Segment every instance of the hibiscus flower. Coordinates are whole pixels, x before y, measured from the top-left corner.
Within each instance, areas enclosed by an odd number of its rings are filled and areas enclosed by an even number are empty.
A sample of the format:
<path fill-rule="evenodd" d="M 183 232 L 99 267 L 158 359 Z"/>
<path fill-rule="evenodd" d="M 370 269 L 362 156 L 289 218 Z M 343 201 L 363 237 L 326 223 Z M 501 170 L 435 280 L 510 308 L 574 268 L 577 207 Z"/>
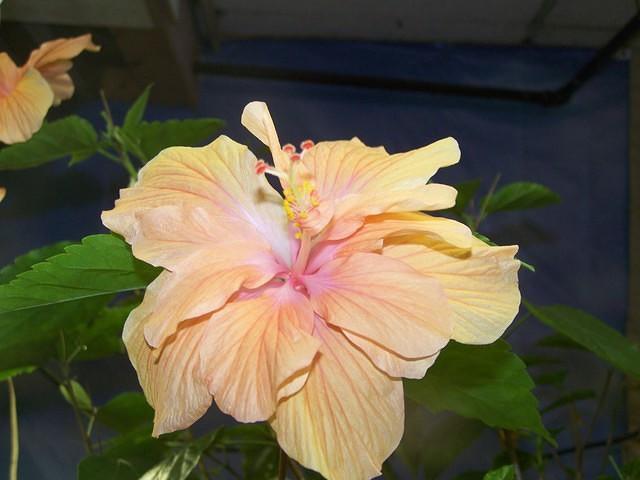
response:
<path fill-rule="evenodd" d="M 6 53 L 0 53 L 0 141 L 9 144 L 26 141 L 40 128 L 47 112 L 52 105 L 59 105 L 61 101 L 71 97 L 75 87 L 68 73 L 72 66 L 71 60 L 84 50 L 97 51 L 101 48 L 93 44 L 89 34 L 78 37 L 60 39 L 43 43 L 39 48 L 33 51 L 24 66 L 18 67 Z"/>
<path fill-rule="evenodd" d="M 266 104 L 254 101 L 245 108 L 242 123 L 272 150 L 273 166 L 259 160 L 245 147 L 224 136 L 203 148 L 174 147 L 163 151 L 141 170 L 136 185 L 122 190 L 114 209 L 103 213 L 103 224 L 126 239 L 137 258 L 164 269 L 127 320 L 122 337 L 149 402 L 155 408 L 154 435 L 186 428 L 203 415 L 213 402 L 240 422 L 269 421 L 281 447 L 291 458 L 331 479 L 366 479 L 379 475 L 382 463 L 399 444 L 405 426 L 402 377 L 421 378 L 450 340 L 468 343 L 490 343 L 500 337 L 519 309 L 517 246 L 492 247 L 475 238 L 464 224 L 422 213 L 454 206 L 456 189 L 429 181 L 439 168 L 459 162 L 458 142 L 449 138 L 410 152 L 390 155 L 383 147 L 370 148 L 357 139 L 317 143 L 304 142 L 302 154 L 289 145 L 282 148 Z M 283 197 L 267 182 L 266 174 L 280 180 Z"/>

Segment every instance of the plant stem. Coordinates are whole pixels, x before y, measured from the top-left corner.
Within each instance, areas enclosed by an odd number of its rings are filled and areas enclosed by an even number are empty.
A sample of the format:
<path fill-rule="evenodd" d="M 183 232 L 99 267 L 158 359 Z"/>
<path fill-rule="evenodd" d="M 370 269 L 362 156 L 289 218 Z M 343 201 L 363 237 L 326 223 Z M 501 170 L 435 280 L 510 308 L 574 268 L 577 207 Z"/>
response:
<path fill-rule="evenodd" d="M 305 477 L 302 471 L 295 461 L 292 461 L 290 458 L 288 462 L 291 471 L 296 479 L 297 480 L 303 480 L 306 478 Z"/>
<path fill-rule="evenodd" d="M 481 222 L 486 218 L 486 208 L 490 199 L 494 193 L 501 176 L 500 174 L 497 174 L 492 183 L 489 190 L 482 203 L 478 214 L 475 219 L 472 230 L 475 232 L 477 232 Z"/>
<path fill-rule="evenodd" d="M 10 377 L 7 381 L 9 396 L 10 429 L 11 435 L 11 451 L 9 469 L 9 480 L 17 480 L 18 476 L 19 443 L 18 417 L 17 414 L 17 404 L 15 390 L 13 381 Z"/>
<path fill-rule="evenodd" d="M 286 454 L 282 448 L 280 448 L 279 461 L 278 476 L 278 480 L 284 480 L 287 478 L 286 477 L 288 458 Z"/>
<path fill-rule="evenodd" d="M 601 413 L 604 406 L 611 382 L 613 371 L 608 369 L 604 384 L 599 394 L 596 408 L 581 442 L 577 445 L 576 454 L 576 470 L 578 475 L 582 476 L 584 453 L 586 443 L 590 438 L 598 418 Z"/>
<path fill-rule="evenodd" d="M 63 388 L 67 390 L 76 421 L 86 453 L 91 455 L 93 452 L 93 446 L 91 440 L 88 435 L 83 422 L 80 414 L 80 410 L 71 382 L 66 378 L 63 384 Z"/>

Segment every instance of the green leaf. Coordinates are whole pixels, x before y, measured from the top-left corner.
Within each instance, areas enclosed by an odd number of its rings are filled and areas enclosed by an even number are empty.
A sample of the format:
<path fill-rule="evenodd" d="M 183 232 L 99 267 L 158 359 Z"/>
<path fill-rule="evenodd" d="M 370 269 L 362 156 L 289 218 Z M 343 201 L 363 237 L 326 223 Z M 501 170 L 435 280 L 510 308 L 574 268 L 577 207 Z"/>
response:
<path fill-rule="evenodd" d="M 133 140 L 138 139 L 140 149 L 146 157 L 147 162 L 156 156 L 161 150 L 173 146 L 198 146 L 212 139 L 215 133 L 225 125 L 223 121 L 213 118 L 202 118 L 200 119 L 172 120 L 166 121 L 142 122 L 135 128 L 130 129 L 127 133 Z"/>
<path fill-rule="evenodd" d="M 515 480 L 515 469 L 513 465 L 506 465 L 499 468 L 486 473 L 483 478 L 483 480 Z"/>
<path fill-rule="evenodd" d="M 445 410 L 454 412 L 465 417 L 477 419 L 492 427 L 514 430 L 521 429 L 532 431 L 553 442 L 543 425 L 537 407 L 537 401 L 532 392 L 534 384 L 526 370 L 525 364 L 513 353 L 506 342 L 500 340 L 490 345 L 482 346 L 464 345 L 452 342 L 443 350 L 427 376 L 421 380 L 405 380 L 405 390 L 408 397 L 436 412 Z"/>
<path fill-rule="evenodd" d="M 85 238 L 81 244 L 66 247 L 64 254 L 57 255 L 21 274 L 8 284 L 0 285 L 0 370 L 39 364 L 53 355 L 61 332 L 68 338 L 75 338 L 75 334 L 95 320 L 115 294 L 143 289 L 157 276 L 158 270 L 135 259 L 126 243 L 113 235 L 96 235 Z"/>
<path fill-rule="evenodd" d="M 625 480 L 636 480 L 640 479 L 640 458 L 636 458 L 635 460 L 631 460 L 623 466 L 621 472 Z"/>
<path fill-rule="evenodd" d="M 81 345 L 85 348 L 76 356 L 76 360 L 90 360 L 126 353 L 122 339 L 122 333 L 124 324 L 130 312 L 139 303 L 135 302 L 127 304 L 111 307 L 106 307 L 99 312 L 94 320 L 79 330 L 75 339 L 75 346 Z"/>
<path fill-rule="evenodd" d="M 493 213 L 502 211 L 519 210 L 542 207 L 557 203 L 561 200 L 559 196 L 548 188 L 540 184 L 529 182 L 515 182 L 506 185 L 500 188 L 487 199 L 485 209 L 486 213 Z"/>
<path fill-rule="evenodd" d="M 583 389 L 581 390 L 576 390 L 572 392 L 565 394 L 542 409 L 542 413 L 547 413 L 554 410 L 564 406 L 584 400 L 588 399 L 592 399 L 596 397 L 595 391 L 588 389 Z"/>
<path fill-rule="evenodd" d="M 640 347 L 597 318 L 585 312 L 571 307 L 560 305 L 540 307 L 534 306 L 527 301 L 523 302 L 530 313 L 557 332 L 569 338 L 595 354 L 610 365 L 629 375 L 640 378 Z"/>
<path fill-rule="evenodd" d="M 89 122 L 77 116 L 70 116 L 43 125 L 41 129 L 29 140 L 23 143 L 14 144 L 0 149 L 0 170 L 14 170 L 30 168 L 60 159 L 70 157 L 72 165 L 95 154 L 99 146 L 97 133 Z"/>
<path fill-rule="evenodd" d="M 131 130 L 138 126 L 142 122 L 147 105 L 151 89 L 154 85 L 150 83 L 132 105 L 126 113 L 122 128 L 127 131 Z"/>
<path fill-rule="evenodd" d="M 70 387 L 61 384 L 59 388 L 61 394 L 69 404 L 74 405 L 74 403 L 83 411 L 88 412 L 92 412 L 93 408 L 93 404 L 89 395 L 83 387 L 76 380 L 70 380 Z"/>
<path fill-rule="evenodd" d="M 430 413 L 423 407 L 409 400 L 405 403 L 406 412 L 405 433 L 396 454 L 411 468 L 416 477 L 420 471 L 422 478 L 437 478 L 486 428 L 483 423 L 444 412 L 437 414 Z M 437 443 L 432 441 L 438 439 Z"/>
<path fill-rule="evenodd" d="M 563 384 L 566 378 L 568 372 L 565 370 L 558 370 L 560 371 L 546 372 L 535 377 L 535 381 L 536 385 L 540 385 L 559 386 Z"/>
<path fill-rule="evenodd" d="M 540 339 L 536 343 L 536 345 L 541 347 L 562 349 L 579 350 L 585 351 L 588 350 L 581 345 L 564 335 L 559 334 L 554 334 L 548 335 Z"/>
<path fill-rule="evenodd" d="M 257 480 L 272 480 L 276 478 L 278 469 L 279 449 L 274 438 L 266 424 L 241 424 L 230 427 L 224 427 L 219 430 L 215 440 L 211 445 L 217 452 L 240 452 L 243 456 L 242 464 L 243 472 L 242 478 Z"/>
<path fill-rule="evenodd" d="M 38 368 L 34 366 L 27 366 L 25 367 L 17 368 L 0 372 L 0 382 L 23 374 L 30 374 Z"/>
<path fill-rule="evenodd" d="M 60 242 L 55 244 L 36 249 L 16 258 L 14 262 L 0 269 L 0 284 L 7 283 L 12 280 L 18 275 L 30 269 L 33 265 L 44 261 L 50 257 L 64 252 L 64 248 L 70 245 L 70 242 Z"/>
<path fill-rule="evenodd" d="M 457 191 L 456 204 L 451 210 L 455 213 L 460 216 L 465 213 L 465 211 L 476 193 L 481 184 L 482 180 L 480 179 L 471 180 L 453 185 Z"/>
<path fill-rule="evenodd" d="M 143 394 L 136 392 L 128 392 L 120 394 L 98 409 L 96 420 L 100 423 L 120 433 L 127 433 L 143 427 L 151 425 L 154 417 L 154 412 L 147 402 Z"/>
<path fill-rule="evenodd" d="M 138 480 L 148 471 L 163 460 L 172 451 L 165 439 L 152 439 L 150 429 L 144 428 L 127 433 L 107 442 L 101 454 L 91 455 L 82 460 L 78 466 L 77 480 Z"/>
<path fill-rule="evenodd" d="M 186 480 L 197 465 L 205 449 L 209 447 L 216 434 L 206 436 L 179 449 L 170 456 L 146 472 L 139 480 Z"/>

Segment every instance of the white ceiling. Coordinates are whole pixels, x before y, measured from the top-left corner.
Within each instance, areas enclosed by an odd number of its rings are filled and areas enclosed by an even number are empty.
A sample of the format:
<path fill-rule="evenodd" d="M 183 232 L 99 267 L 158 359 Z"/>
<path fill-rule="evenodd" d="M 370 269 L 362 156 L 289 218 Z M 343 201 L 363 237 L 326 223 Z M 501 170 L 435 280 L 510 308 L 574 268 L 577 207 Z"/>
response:
<path fill-rule="evenodd" d="M 221 38 L 244 38 L 248 37 L 358 39 L 392 41 L 473 43 L 480 44 L 519 44 L 529 37 L 535 45 L 601 46 L 637 11 L 639 0 L 307 0 L 195 0 L 209 5 L 199 12 L 212 12 L 208 24 L 216 26 L 212 30 Z M 153 24 L 146 2 L 159 0 L 4 0 L 1 11 L 3 19 L 41 23 L 149 28 Z M 163 0 L 170 3 L 176 13 L 181 0 Z"/>

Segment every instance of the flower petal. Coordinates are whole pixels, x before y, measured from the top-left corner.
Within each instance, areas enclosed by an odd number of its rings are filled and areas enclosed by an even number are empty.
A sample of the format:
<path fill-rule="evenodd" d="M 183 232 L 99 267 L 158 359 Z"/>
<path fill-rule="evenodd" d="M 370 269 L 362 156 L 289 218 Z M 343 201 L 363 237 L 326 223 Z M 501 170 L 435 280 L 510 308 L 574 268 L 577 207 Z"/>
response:
<path fill-rule="evenodd" d="M 180 329 L 159 349 L 153 349 L 145 341 L 143 332 L 147 313 L 145 307 L 139 307 L 130 314 L 124 327 L 123 338 L 130 359 L 138 374 L 138 378 L 148 400 L 155 410 L 153 435 L 158 436 L 162 434 L 186 428 L 192 424 L 206 412 L 213 402 L 204 381 L 200 358 L 198 353 L 206 323 L 203 319 L 197 319 L 181 325 Z"/>
<path fill-rule="evenodd" d="M 474 238 L 472 250 L 463 250 L 437 240 L 423 237 L 418 238 L 398 239 L 396 244 L 390 244 L 384 248 L 384 255 L 404 262 L 423 274 L 436 278 L 441 283 L 452 310 L 454 322 L 452 338 L 462 343 L 479 344 L 491 343 L 499 338 L 513 320 L 519 309 L 520 297 L 517 274 L 520 262 L 514 259 L 518 246 L 495 247 Z"/>
<path fill-rule="evenodd" d="M 348 257 L 335 259 L 323 266 L 317 273 L 305 277 L 305 284 L 309 291 L 314 310 L 329 323 L 373 341 L 403 357 L 420 358 L 435 354 L 449 342 L 451 331 L 451 316 L 444 293 L 437 280 L 420 274 L 402 262 L 376 254 L 368 253 L 356 253 Z"/>
<path fill-rule="evenodd" d="M 378 368 L 386 373 L 390 376 L 399 378 L 401 377 L 419 379 L 423 377 L 428 369 L 434 364 L 438 356 L 439 352 L 432 355 L 421 358 L 405 358 L 386 348 L 366 338 L 347 331 L 343 331 L 346 337 L 356 346 L 363 351 L 366 355 L 374 364 Z"/>
<path fill-rule="evenodd" d="M 459 222 L 445 218 L 432 216 L 420 213 L 389 213 L 374 216 L 366 217 L 365 222 L 355 233 L 341 240 L 320 242 L 311 254 L 307 272 L 312 273 L 316 271 L 325 263 L 335 258 L 357 252 L 370 252 L 381 251 L 384 241 L 392 237 L 420 234 L 441 239 L 446 242 L 464 249 L 470 249 L 473 236 L 471 230 L 465 225 Z"/>
<path fill-rule="evenodd" d="M 184 264 L 181 270 L 174 272 L 164 271 L 147 288 L 143 302 L 149 313 L 145 325 L 145 336 L 148 343 L 154 347 L 159 347 L 165 339 L 174 333 L 181 322 L 213 312 L 223 306 L 232 295 L 242 287 L 255 288 L 269 281 L 276 273 L 275 267 L 268 264 L 269 258 L 262 261 L 260 257 L 243 259 L 244 263 L 235 263 L 233 256 L 227 257 L 223 251 L 217 254 L 192 256 L 190 264 Z"/>
<path fill-rule="evenodd" d="M 69 60 L 75 57 L 85 50 L 96 52 L 101 48 L 93 43 L 90 34 L 86 34 L 81 36 L 70 38 L 64 38 L 46 42 L 37 49 L 32 52 L 25 66 L 36 68 L 49 83 L 54 93 L 54 104 L 57 105 L 62 101 L 71 97 L 74 90 L 73 83 L 67 73 L 71 68 L 73 64 Z"/>
<path fill-rule="evenodd" d="M 313 175 L 318 192 L 323 196 L 338 198 L 357 193 L 376 193 L 382 190 L 386 192 L 402 189 L 410 189 L 426 184 L 439 168 L 457 163 L 460 156 L 458 144 L 453 138 L 446 138 L 424 147 L 405 153 L 390 155 L 382 147 L 374 148 L 366 146 L 356 138 L 350 141 L 321 142 L 305 153 L 304 162 Z"/>
<path fill-rule="evenodd" d="M 166 250 L 159 244 L 154 255 L 138 257 L 143 260 L 168 268 L 174 268 L 192 248 L 180 248 L 176 245 L 192 235 L 195 242 L 200 242 L 215 248 L 216 244 L 237 242 L 242 245 L 253 243 L 253 250 L 263 250 L 265 242 L 283 264 L 291 262 L 291 254 L 287 220 L 282 205 L 282 199 L 261 175 L 256 175 L 254 171 L 255 157 L 245 147 L 222 135 L 208 146 L 199 148 L 175 147 L 164 150 L 140 171 L 138 181 L 133 187 L 121 190 L 121 196 L 113 210 L 104 212 L 102 216 L 103 222 L 107 227 L 123 236 L 142 255 L 135 245 L 147 239 L 146 249 L 152 249 L 149 242 L 165 242 Z M 176 227 L 179 223 L 168 229 L 164 238 L 162 230 L 154 227 L 160 216 L 149 214 L 149 210 L 169 206 L 175 209 L 173 213 L 189 219 L 182 232 L 176 237 Z M 209 223 L 206 227 L 201 220 L 206 217 Z M 148 222 L 144 221 L 146 214 L 151 215 Z"/>
<path fill-rule="evenodd" d="M 304 388 L 279 404 L 271 424 L 277 434 L 278 442 L 288 455 L 306 467 L 316 470 L 330 480 L 368 479 L 379 475 L 382 463 L 397 447 L 404 429 L 404 403 L 402 381 L 391 378 L 375 368 L 362 352 L 352 346 L 340 331 L 327 326 L 319 319 L 314 335 L 321 341 L 320 354 L 316 358 Z"/>
<path fill-rule="evenodd" d="M 273 158 L 275 167 L 283 172 L 288 171 L 290 161 L 288 156 L 282 150 L 274 124 L 266 103 L 257 101 L 253 101 L 246 105 L 241 116 L 241 123 L 246 128 L 264 144 L 269 147 Z"/>
<path fill-rule="evenodd" d="M 234 301 L 212 316 L 209 322 L 200 355 L 207 366 L 207 379 L 209 390 L 221 410 L 242 422 L 253 422 L 267 419 L 274 413 L 278 399 L 296 392 L 288 387 L 283 393 L 278 390 L 286 386 L 295 376 L 297 390 L 303 386 L 299 374 L 303 373 L 302 380 L 308 375 L 308 370 L 320 344 L 311 334 L 313 327 L 313 312 L 307 299 L 287 285 L 268 289 L 258 296 L 244 300 Z"/>
<path fill-rule="evenodd" d="M 40 128 L 48 110 L 51 106 L 53 101 L 53 93 L 44 78 L 34 69 L 19 70 L 7 54 L 0 52 L 0 141 L 9 144 L 26 141 Z"/>
<path fill-rule="evenodd" d="M 367 147 L 358 140 L 330 142 L 321 142 L 305 153 L 303 161 L 313 179 L 320 203 L 332 203 L 336 205 L 335 219 L 326 238 L 331 239 L 344 238 L 360 226 L 363 217 L 388 212 L 435 210 L 451 207 L 455 202 L 456 191 L 451 187 L 435 184 L 425 185 L 439 168 L 454 164 L 459 160 L 460 154 L 457 142 L 451 138 L 446 138 L 428 146 L 402 154 L 390 155 L 382 148 Z"/>
<path fill-rule="evenodd" d="M 2 187 L 0 187 L 0 202 L 3 201 L 6 195 L 6 188 Z"/>

